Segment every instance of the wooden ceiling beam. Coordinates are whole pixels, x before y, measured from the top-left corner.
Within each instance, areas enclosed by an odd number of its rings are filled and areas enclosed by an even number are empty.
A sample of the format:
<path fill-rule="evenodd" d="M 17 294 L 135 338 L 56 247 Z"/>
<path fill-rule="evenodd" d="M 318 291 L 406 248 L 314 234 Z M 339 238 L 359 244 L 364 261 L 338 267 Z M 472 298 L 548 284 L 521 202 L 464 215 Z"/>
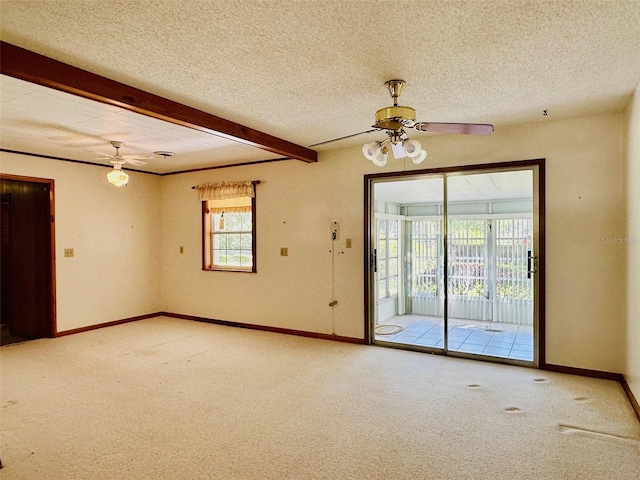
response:
<path fill-rule="evenodd" d="M 103 103 L 123 108 L 130 111 L 214 135 L 291 158 L 311 163 L 317 161 L 317 152 L 310 149 L 173 101 L 64 63 L 8 43 L 0 41 L 0 73 L 9 76 Z"/>

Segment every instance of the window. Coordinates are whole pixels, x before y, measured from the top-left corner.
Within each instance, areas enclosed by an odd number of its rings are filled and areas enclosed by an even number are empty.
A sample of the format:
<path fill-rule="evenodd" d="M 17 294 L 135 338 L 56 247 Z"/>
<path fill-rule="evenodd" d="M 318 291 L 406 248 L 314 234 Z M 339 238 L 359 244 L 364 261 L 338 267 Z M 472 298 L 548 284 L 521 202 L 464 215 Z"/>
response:
<path fill-rule="evenodd" d="M 242 196 L 224 199 L 216 198 L 202 200 L 203 234 L 203 270 L 237 271 L 244 272 L 256 272 L 256 254 L 255 217 L 256 207 L 255 195 L 251 184 L 251 196 Z M 208 186 L 211 188 L 219 186 Z"/>
<path fill-rule="evenodd" d="M 394 297 L 398 292 L 398 220 L 378 219 L 377 265 L 378 281 L 378 299 Z"/>
<path fill-rule="evenodd" d="M 410 244 L 409 242 L 410 254 L 408 258 L 411 280 L 410 287 L 413 295 L 420 296 L 437 297 L 441 289 L 441 271 L 440 260 L 442 252 L 441 220 L 436 219 L 409 220 Z"/>
<path fill-rule="evenodd" d="M 496 220 L 497 225 L 496 246 L 496 272 L 497 277 L 496 286 L 496 293 L 499 300 L 512 302 L 526 300 L 531 301 L 533 297 L 533 281 L 530 277 L 527 266 L 527 254 L 531 252 L 533 239 L 533 218 L 506 218 Z"/>
<path fill-rule="evenodd" d="M 449 286 L 449 294 L 470 298 L 491 298 L 494 294 L 489 290 L 493 289 L 497 298 L 503 301 L 532 300 L 532 280 L 528 278 L 527 255 L 532 247 L 533 223 L 532 218 L 460 219 L 450 219 L 448 226 L 449 250 L 449 268 L 448 272 Z M 411 276 L 411 295 L 415 297 L 420 296 L 437 296 L 442 286 L 442 245 L 441 220 L 430 219 L 409 220 L 410 239 L 409 243 L 410 253 L 408 259 Z M 490 279 L 495 274 L 496 283 L 492 284 Z"/>
<path fill-rule="evenodd" d="M 490 242 L 488 220 L 480 219 L 450 219 L 448 226 L 448 245 L 449 253 L 448 257 L 449 267 L 449 294 L 469 297 L 488 298 L 489 293 L 487 261 L 490 257 L 488 246 Z"/>

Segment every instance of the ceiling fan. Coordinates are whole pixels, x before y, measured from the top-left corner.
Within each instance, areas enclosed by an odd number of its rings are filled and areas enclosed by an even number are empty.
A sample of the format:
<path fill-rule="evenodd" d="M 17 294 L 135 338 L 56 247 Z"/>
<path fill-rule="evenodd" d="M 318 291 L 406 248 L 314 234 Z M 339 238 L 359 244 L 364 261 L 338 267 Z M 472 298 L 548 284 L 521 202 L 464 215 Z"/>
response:
<path fill-rule="evenodd" d="M 365 144 L 362 149 L 364 156 L 378 166 L 386 165 L 388 152 L 390 148 L 395 158 L 411 157 L 413 164 L 419 164 L 426 158 L 427 154 L 421 147 L 420 143 L 415 140 L 409 140 L 405 129 L 412 128 L 422 132 L 434 133 L 457 134 L 488 135 L 492 133 L 495 128 L 490 124 L 464 123 L 416 122 L 416 111 L 411 107 L 398 105 L 398 99 L 406 82 L 395 78 L 384 83 L 393 99 L 393 106 L 383 108 L 376 111 L 375 122 L 369 130 L 310 145 L 312 147 L 376 131 L 385 131 L 388 137 L 384 140 Z"/>
<path fill-rule="evenodd" d="M 110 141 L 111 145 L 116 149 L 116 154 L 112 156 L 106 156 L 113 165 L 113 169 L 107 175 L 108 182 L 115 186 L 119 187 L 127 185 L 130 176 L 122 170 L 122 166 L 126 163 L 138 166 L 148 163 L 140 159 L 151 159 L 155 157 L 153 155 L 145 154 L 120 155 L 119 150 L 123 143 L 119 141 Z M 165 159 L 174 155 L 174 152 L 166 151 L 155 151 L 154 154 L 162 157 Z"/>
<path fill-rule="evenodd" d="M 136 166 L 146 165 L 144 164 L 148 163 L 142 160 L 148 160 L 153 158 L 153 155 L 145 154 L 137 154 L 121 155 L 118 150 L 123 146 L 123 142 L 117 141 L 110 141 L 111 145 L 116 149 L 115 155 L 107 155 L 101 154 L 104 158 L 109 160 L 109 162 L 115 165 L 118 164 L 121 166 L 124 164 L 130 164 Z"/>

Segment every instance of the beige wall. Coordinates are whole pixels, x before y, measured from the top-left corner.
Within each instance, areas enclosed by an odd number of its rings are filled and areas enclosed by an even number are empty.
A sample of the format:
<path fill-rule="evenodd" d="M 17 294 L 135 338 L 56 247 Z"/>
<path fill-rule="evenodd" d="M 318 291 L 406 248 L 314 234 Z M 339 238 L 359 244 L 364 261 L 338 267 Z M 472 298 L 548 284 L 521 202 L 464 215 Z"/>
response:
<path fill-rule="evenodd" d="M 55 199 L 55 242 L 57 297 L 57 328 L 59 332 L 131 317 L 157 312 L 160 243 L 158 238 L 161 218 L 157 203 L 161 177 L 131 172 L 130 186 L 117 189 L 106 182 L 106 168 L 39 158 L 2 152 L 0 158 L 0 172 L 17 175 L 54 179 Z M 74 248 L 74 258 L 65 258 L 62 251 L 66 248 Z"/>
<path fill-rule="evenodd" d="M 364 333 L 363 254 L 363 174 L 410 169 L 412 165 L 392 160 L 381 170 L 363 158 L 359 147 L 321 153 L 318 165 L 289 161 L 163 177 L 162 184 L 163 238 L 163 309 L 183 314 L 362 338 Z M 614 114 L 502 128 L 487 138 L 452 136 L 431 137 L 423 142 L 429 153 L 425 167 L 433 167 L 539 158 L 547 158 L 547 363 L 621 373 L 625 361 L 624 272 L 625 250 L 602 239 L 625 236 L 623 178 L 623 115 Z M 258 189 L 258 274 L 201 272 L 200 206 L 190 186 L 204 181 L 261 179 Z M 333 255 L 328 226 L 333 219 L 341 222 L 341 238 Z M 289 247 L 289 257 L 279 257 L 279 247 Z M 353 238 L 353 249 L 345 249 L 345 238 Z M 334 297 L 339 303 L 333 310 L 327 305 Z M 179 255 L 179 246 L 185 246 L 185 254 Z"/>
<path fill-rule="evenodd" d="M 619 248 L 626 248 L 627 256 L 626 274 L 627 294 L 626 329 L 626 349 L 627 355 L 624 373 L 627 381 L 636 398 L 640 401 L 640 87 L 638 87 L 626 113 L 626 143 L 627 151 L 626 176 L 627 210 L 627 220 L 626 243 Z"/>
<path fill-rule="evenodd" d="M 132 173 L 131 186 L 118 190 L 103 182 L 104 168 L 3 154 L 1 172 L 56 179 L 56 240 L 59 331 L 160 311 L 361 338 L 364 333 L 363 239 L 363 175 L 370 173 L 411 169 L 413 165 L 391 160 L 382 170 L 364 159 L 358 147 L 323 152 L 317 164 L 288 161 L 160 177 Z M 424 168 L 538 158 L 547 158 L 547 363 L 620 373 L 625 366 L 624 249 L 603 242 L 603 237 L 625 237 L 623 177 L 623 114 L 605 115 L 504 128 L 500 128 L 491 137 L 434 136 L 422 141 L 429 154 Z M 199 202 L 191 186 L 202 181 L 261 179 L 257 192 L 258 274 L 201 271 L 201 223 Z M 333 247 L 329 233 L 331 220 L 341 222 L 340 240 Z M 75 259 L 62 258 L 63 248 L 76 248 Z M 119 255 L 125 266 L 113 265 L 109 258 Z M 280 246 L 289 248 L 289 257 L 280 257 Z M 345 249 L 345 238 L 353 238 L 353 248 Z M 334 299 L 339 301 L 333 309 L 327 305 Z"/>

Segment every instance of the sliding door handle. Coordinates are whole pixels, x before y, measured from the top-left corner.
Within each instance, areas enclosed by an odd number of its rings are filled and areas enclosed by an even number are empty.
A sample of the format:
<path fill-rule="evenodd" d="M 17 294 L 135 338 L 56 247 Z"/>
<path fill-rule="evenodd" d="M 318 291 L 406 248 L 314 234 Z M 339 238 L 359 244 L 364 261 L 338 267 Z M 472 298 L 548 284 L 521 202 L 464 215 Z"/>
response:
<path fill-rule="evenodd" d="M 529 278 L 530 279 L 533 273 L 537 273 L 536 264 L 537 257 L 532 255 L 532 253 L 530 249 L 527 253 L 527 278 Z"/>

